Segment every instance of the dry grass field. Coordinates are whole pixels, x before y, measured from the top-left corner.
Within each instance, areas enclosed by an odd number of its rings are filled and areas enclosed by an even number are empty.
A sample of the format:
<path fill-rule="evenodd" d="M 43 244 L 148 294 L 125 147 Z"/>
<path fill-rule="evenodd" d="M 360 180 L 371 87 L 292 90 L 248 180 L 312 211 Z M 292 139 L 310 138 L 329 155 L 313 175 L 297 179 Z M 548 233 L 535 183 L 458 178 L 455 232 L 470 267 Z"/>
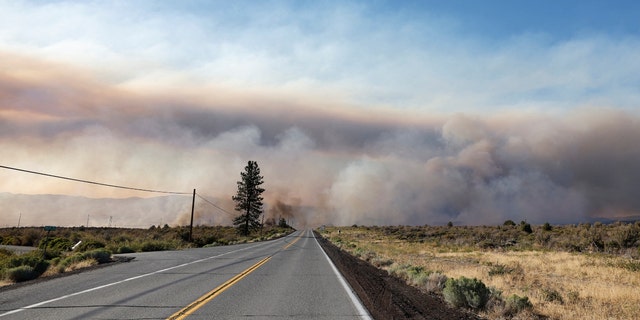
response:
<path fill-rule="evenodd" d="M 492 302 L 478 312 L 481 316 L 493 319 L 507 318 L 528 319 L 640 319 L 640 266 L 638 244 L 640 233 L 640 223 L 604 225 L 597 223 L 593 225 L 533 227 L 526 231 L 519 225 L 487 227 L 367 227 L 325 228 L 321 233 L 340 247 L 426 291 L 441 292 L 446 278 L 477 278 L 504 299 L 515 294 L 521 297 L 527 296 L 533 307 L 513 313 L 506 313 L 503 306 Z"/>

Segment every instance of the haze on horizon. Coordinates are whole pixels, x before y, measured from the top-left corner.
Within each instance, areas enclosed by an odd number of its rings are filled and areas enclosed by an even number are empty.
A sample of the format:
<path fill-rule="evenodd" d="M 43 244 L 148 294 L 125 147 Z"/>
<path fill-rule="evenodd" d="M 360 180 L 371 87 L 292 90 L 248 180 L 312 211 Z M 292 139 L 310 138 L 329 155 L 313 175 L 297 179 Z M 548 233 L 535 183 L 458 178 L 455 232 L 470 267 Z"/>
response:
<path fill-rule="evenodd" d="M 639 4 L 631 0 L 611 3 L 592 1 L 517 3 L 509 1 L 443 3 L 438 1 L 392 2 L 236 1 L 126 2 L 0 1 L 0 165 L 113 184 L 161 190 L 197 191 L 229 210 L 239 174 L 250 159 L 258 162 L 265 178 L 266 208 L 270 215 L 292 214 L 308 225 L 393 224 L 497 224 L 509 219 L 534 223 L 575 223 L 598 217 L 617 219 L 640 214 L 640 115 Z M 158 195 L 74 183 L 0 169 L 0 225 L 14 225 L 18 215 L 28 209 L 20 194 L 107 198 L 153 197 Z M 104 203 L 83 210 L 112 215 L 123 225 L 152 221 L 182 224 L 185 210 L 182 201 L 157 198 L 152 209 L 143 205 L 113 209 Z M 32 224 L 76 223 L 65 219 L 64 204 L 54 205 L 28 206 Z M 228 223 L 229 218 L 211 218 L 211 210 L 201 215 L 195 223 Z"/>

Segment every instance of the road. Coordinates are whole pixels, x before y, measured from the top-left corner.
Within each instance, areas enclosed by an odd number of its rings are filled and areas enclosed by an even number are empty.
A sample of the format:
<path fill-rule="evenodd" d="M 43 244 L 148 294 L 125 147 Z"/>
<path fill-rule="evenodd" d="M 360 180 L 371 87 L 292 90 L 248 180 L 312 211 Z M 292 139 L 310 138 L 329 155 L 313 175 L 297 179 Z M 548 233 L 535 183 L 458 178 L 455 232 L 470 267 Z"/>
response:
<path fill-rule="evenodd" d="M 244 319 L 272 319 L 279 318 L 316 319 L 369 319 L 368 314 L 341 278 L 318 244 L 311 230 L 304 230 L 277 240 L 239 245 L 166 252 L 139 253 L 125 255 L 136 257 L 133 261 L 6 290 L 0 293 L 0 318 L 5 319 Z"/>
<path fill-rule="evenodd" d="M 0 245 L 0 248 L 6 249 L 13 252 L 21 254 L 29 252 L 37 249 L 38 248 L 27 246 L 22 246 L 4 245 Z"/>

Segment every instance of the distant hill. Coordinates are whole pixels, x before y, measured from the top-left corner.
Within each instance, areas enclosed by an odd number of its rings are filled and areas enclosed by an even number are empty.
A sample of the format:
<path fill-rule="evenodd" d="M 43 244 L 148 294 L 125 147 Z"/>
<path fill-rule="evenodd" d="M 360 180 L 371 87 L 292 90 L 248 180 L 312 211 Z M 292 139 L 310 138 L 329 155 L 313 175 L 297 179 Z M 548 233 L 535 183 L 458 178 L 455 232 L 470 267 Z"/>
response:
<path fill-rule="evenodd" d="M 631 216 L 626 216 L 615 218 L 617 219 L 610 218 L 598 217 L 594 217 L 587 222 L 593 223 L 596 222 L 600 222 L 604 224 L 608 224 L 618 222 L 632 223 L 638 221 L 640 221 L 640 215 L 629 215 Z"/>
<path fill-rule="evenodd" d="M 39 226 L 46 225 L 69 226 L 86 226 L 97 227 L 121 227 L 146 228 L 152 225 L 184 225 L 189 223 L 192 200 L 191 196 L 174 195 L 145 198 L 135 197 L 118 199 L 114 198 L 92 198 L 62 195 L 32 195 L 5 193 L 0 193 L 0 227 L 10 227 L 17 226 L 20 219 L 20 226 Z M 194 224 L 229 224 L 231 219 L 225 214 L 221 214 L 197 199 Z"/>

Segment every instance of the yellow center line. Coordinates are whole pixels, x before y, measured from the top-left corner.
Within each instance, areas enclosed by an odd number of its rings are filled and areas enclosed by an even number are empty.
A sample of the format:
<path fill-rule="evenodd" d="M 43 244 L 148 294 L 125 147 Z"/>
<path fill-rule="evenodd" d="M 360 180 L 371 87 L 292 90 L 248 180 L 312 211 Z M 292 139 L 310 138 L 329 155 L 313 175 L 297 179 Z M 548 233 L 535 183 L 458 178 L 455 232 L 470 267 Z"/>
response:
<path fill-rule="evenodd" d="M 167 320 L 179 320 L 184 319 L 212 300 L 224 291 L 238 282 L 243 278 L 263 265 L 271 259 L 274 255 L 270 255 L 250 267 L 204 295 L 182 309 L 170 316 Z M 303 233 L 302 233 L 290 243 L 285 246 L 280 250 L 286 250 L 294 244 L 301 238 Z"/>
<path fill-rule="evenodd" d="M 301 232 L 299 236 L 290 243 L 285 246 L 284 246 L 282 250 L 285 250 L 292 246 L 294 244 L 302 237 L 303 233 Z"/>
<path fill-rule="evenodd" d="M 184 319 L 191 314 L 213 299 L 224 291 L 261 266 L 271 259 L 271 256 L 269 256 L 260 261 L 229 280 L 196 300 L 184 308 L 170 316 L 167 320 L 173 320 Z"/>

